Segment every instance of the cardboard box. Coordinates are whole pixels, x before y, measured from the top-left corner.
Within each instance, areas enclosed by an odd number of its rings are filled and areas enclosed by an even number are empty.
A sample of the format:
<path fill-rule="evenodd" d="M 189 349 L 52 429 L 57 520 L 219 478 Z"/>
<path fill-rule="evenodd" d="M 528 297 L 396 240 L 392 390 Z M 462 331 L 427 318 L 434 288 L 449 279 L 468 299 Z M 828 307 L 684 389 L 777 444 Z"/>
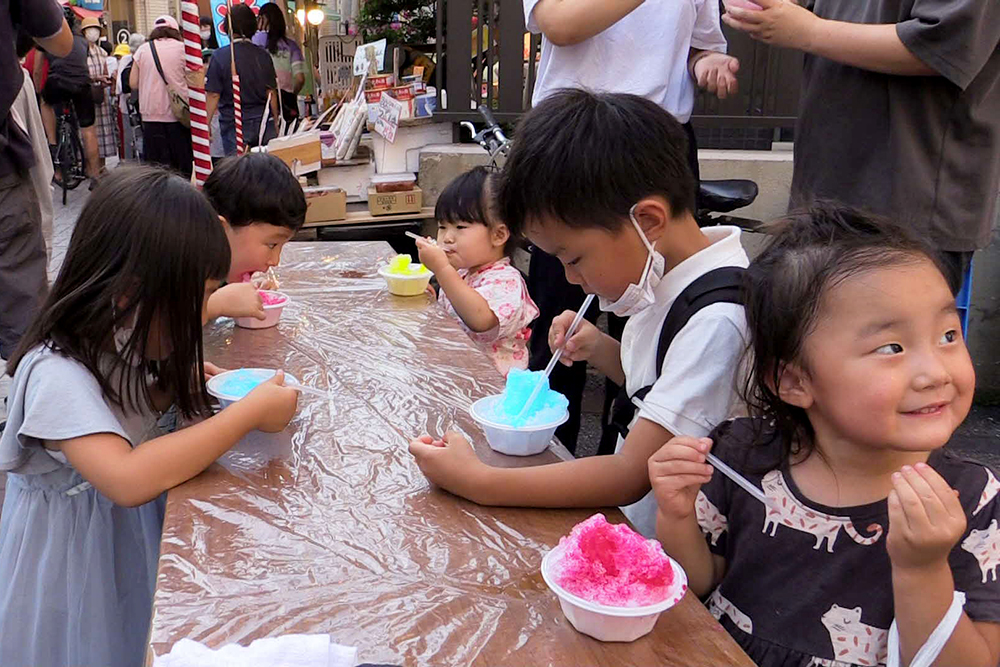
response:
<path fill-rule="evenodd" d="M 368 77 L 366 84 L 366 89 L 391 88 L 395 83 L 395 78 L 393 74 L 389 73 Z"/>
<path fill-rule="evenodd" d="M 280 159 L 291 168 L 295 176 L 318 171 L 321 166 L 322 154 L 320 130 L 314 130 L 285 137 L 278 137 L 271 139 L 267 146 L 267 152 Z"/>
<path fill-rule="evenodd" d="M 365 94 L 366 102 L 370 105 L 377 105 L 381 98 L 382 94 L 391 89 L 387 88 L 380 88 L 376 89 L 365 90 Z"/>
<path fill-rule="evenodd" d="M 311 223 L 341 220 L 346 219 L 346 192 L 338 187 L 314 186 L 303 188 L 307 205 L 305 223 Z"/>
<path fill-rule="evenodd" d="M 385 193 L 378 193 L 373 186 L 368 188 L 368 204 L 370 213 L 374 216 L 385 215 L 395 215 L 409 213 L 419 213 L 422 209 L 422 190 L 418 187 L 408 191 Z"/>

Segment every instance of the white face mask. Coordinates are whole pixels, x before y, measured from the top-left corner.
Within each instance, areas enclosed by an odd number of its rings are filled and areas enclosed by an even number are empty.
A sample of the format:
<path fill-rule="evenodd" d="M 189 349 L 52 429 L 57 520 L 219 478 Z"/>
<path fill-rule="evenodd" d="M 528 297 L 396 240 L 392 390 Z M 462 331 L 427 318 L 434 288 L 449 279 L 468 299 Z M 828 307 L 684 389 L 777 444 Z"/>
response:
<path fill-rule="evenodd" d="M 92 43 L 96 43 L 99 39 L 100 35 L 100 30 L 96 28 L 89 28 L 84 31 L 85 38 Z"/>
<path fill-rule="evenodd" d="M 635 205 L 629 210 L 629 218 L 647 249 L 647 258 L 642 275 L 638 284 L 632 282 L 617 300 L 611 301 L 603 297 L 599 297 L 599 304 L 602 311 L 610 312 L 621 317 L 628 317 L 638 314 L 654 303 L 655 299 L 654 290 L 664 276 L 665 261 L 662 255 L 656 251 L 645 235 L 634 216 Z"/>
<path fill-rule="evenodd" d="M 211 30 L 207 29 L 205 30 L 201 30 L 200 33 L 202 40 L 206 40 L 210 39 L 212 33 Z"/>

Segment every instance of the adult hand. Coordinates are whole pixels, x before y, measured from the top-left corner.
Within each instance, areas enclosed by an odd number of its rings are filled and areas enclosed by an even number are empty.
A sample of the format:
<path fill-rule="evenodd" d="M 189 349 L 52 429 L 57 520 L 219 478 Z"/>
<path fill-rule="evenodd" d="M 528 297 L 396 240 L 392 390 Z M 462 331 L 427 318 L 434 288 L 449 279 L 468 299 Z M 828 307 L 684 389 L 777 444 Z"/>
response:
<path fill-rule="evenodd" d="M 738 82 L 736 76 L 740 66 L 739 59 L 723 53 L 710 52 L 703 55 L 696 60 L 692 69 L 698 87 L 716 95 L 720 99 L 724 99 L 738 92 Z"/>
<path fill-rule="evenodd" d="M 755 39 L 772 45 L 801 50 L 807 50 L 812 40 L 812 33 L 822 20 L 810 11 L 789 0 L 753 0 L 761 6 L 760 10 L 729 6 L 721 20 L 731 27 L 745 32 Z"/>

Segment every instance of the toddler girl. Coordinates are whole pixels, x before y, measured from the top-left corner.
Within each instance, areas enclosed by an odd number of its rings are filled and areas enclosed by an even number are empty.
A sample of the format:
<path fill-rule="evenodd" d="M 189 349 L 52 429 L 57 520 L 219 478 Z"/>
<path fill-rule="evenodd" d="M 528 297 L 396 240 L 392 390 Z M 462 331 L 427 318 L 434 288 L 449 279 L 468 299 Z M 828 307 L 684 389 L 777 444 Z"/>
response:
<path fill-rule="evenodd" d="M 772 230 L 774 241 L 750 267 L 747 312 L 753 358 L 746 394 L 751 417 L 724 423 L 707 439 L 673 437 L 649 462 L 651 481 L 658 503 L 657 534 L 667 551 L 685 567 L 694 593 L 708 597 L 709 608 L 758 665 L 873 665 L 886 663 L 890 625 L 896 620 L 901 661 L 907 666 L 963 591 L 967 600 L 957 625 L 935 664 L 996 666 L 1000 652 L 1000 584 L 997 579 L 1000 508 L 996 499 L 1000 485 L 990 468 L 962 459 L 943 447 L 969 412 L 974 390 L 974 372 L 962 335 L 953 292 L 933 251 L 904 228 L 849 210 L 825 206 L 780 221 Z M 770 501 L 767 507 L 711 469 L 704 456 L 710 449 L 761 487 Z"/>
<path fill-rule="evenodd" d="M 435 215 L 438 222 L 437 244 L 422 240 L 417 241 L 420 261 L 436 275 L 440 288 L 439 302 L 461 325 L 478 347 L 489 355 L 498 371 L 505 377 L 510 368 L 526 369 L 528 364 L 527 341 L 531 333 L 528 326 L 538 315 L 538 308 L 530 298 L 523 276 L 511 263 L 509 253 L 512 243 L 508 227 L 498 219 L 493 199 L 493 183 L 490 171 L 484 167 L 477 167 L 453 180 L 441 194 L 436 204 Z"/>
<path fill-rule="evenodd" d="M 8 472 L 0 530 L 0 665 L 92 665 L 133 667 L 144 662 L 163 515 L 165 491 L 194 477 L 251 430 L 282 431 L 295 412 L 297 392 L 283 386 L 281 374 L 213 417 L 203 379 L 202 333 L 207 300 L 229 271 L 230 253 L 226 236 L 207 200 L 181 178 L 159 169 L 136 167 L 115 170 L 91 196 L 75 227 L 65 261 L 42 310 L 7 364 L 12 379 L 7 426 L 0 437 L 0 469 Z M 199 424 L 156 438 L 156 416 L 174 404 L 185 417 L 206 417 Z"/>

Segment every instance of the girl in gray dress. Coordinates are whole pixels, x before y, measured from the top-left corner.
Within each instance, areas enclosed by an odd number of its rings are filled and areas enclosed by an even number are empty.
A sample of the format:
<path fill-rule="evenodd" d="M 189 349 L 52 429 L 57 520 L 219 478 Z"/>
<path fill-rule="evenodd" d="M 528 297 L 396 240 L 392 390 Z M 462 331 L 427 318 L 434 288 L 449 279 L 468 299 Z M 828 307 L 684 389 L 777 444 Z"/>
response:
<path fill-rule="evenodd" d="M 63 266 L 47 301 L 10 360 L 6 371 L 13 376 L 7 425 L 0 439 L 0 469 L 9 472 L 0 528 L 0 666 L 91 665 L 132 667 L 142 664 L 150 614 L 166 490 L 193 477 L 253 429 L 281 431 L 295 413 L 296 395 L 279 376 L 213 417 L 205 390 L 204 374 L 219 371 L 203 361 L 202 332 L 205 302 L 229 270 L 229 243 L 206 199 L 181 178 L 152 167 L 121 168 L 103 181 L 80 215 Z M 185 417 L 205 416 L 205 421 L 171 434 L 155 437 L 156 416 L 172 405 Z"/>

